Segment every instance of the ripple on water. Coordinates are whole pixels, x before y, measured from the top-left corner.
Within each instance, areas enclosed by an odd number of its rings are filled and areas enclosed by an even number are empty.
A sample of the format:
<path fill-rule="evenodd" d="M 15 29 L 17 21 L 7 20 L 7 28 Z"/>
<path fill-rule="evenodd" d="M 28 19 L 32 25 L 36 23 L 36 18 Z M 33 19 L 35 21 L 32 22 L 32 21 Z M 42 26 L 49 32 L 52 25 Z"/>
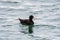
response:
<path fill-rule="evenodd" d="M 58 26 L 54 26 L 56 25 L 54 24 L 59 22 L 56 22 L 60 20 L 60 18 L 57 17 L 60 17 L 59 13 L 60 13 L 59 9 L 60 10 L 59 6 L 60 8 L 59 4 L 60 6 L 60 3 L 57 2 L 53 0 L 32 0 L 34 1 L 30 0 L 22 0 L 22 2 L 18 2 L 6 1 L 0 1 L 0 39 L 3 40 L 33 40 L 31 39 L 36 40 L 59 40 L 60 38 L 59 39 L 60 35 L 60 25 Z M 21 27 L 21 25 L 19 26 L 18 16 L 23 16 L 19 18 L 29 18 L 27 16 L 31 15 L 31 14 L 35 16 L 37 18 L 34 20 L 35 22 L 33 29 L 34 30 L 30 29 L 34 32 L 30 34 L 29 31 L 29 27 L 27 26 L 22 25 Z M 53 23 L 54 20 L 55 23 Z M 50 24 L 51 22 L 51 26 Z"/>

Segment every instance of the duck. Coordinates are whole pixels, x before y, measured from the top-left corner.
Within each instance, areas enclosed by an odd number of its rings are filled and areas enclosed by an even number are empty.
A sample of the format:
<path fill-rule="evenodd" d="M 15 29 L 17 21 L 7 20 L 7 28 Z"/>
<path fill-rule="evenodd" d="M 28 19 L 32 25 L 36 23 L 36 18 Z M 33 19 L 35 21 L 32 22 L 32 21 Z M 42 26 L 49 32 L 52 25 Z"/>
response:
<path fill-rule="evenodd" d="M 34 24 L 33 20 L 34 16 L 32 14 L 31 16 L 30 14 L 29 19 L 21 19 L 19 18 L 20 23 L 24 25 L 33 25 Z"/>

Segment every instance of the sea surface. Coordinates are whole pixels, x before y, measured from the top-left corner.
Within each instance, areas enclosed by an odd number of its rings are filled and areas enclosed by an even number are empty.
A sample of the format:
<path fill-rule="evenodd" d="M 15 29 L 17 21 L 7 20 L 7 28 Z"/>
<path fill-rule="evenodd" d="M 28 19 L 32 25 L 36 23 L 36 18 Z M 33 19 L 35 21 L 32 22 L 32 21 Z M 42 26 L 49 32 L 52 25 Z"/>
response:
<path fill-rule="evenodd" d="M 0 0 L 0 40 L 60 40 L 60 0 Z M 34 17 L 33 22 L 34 20 L 34 26 L 31 27 L 27 25 L 23 25 L 19 22 L 18 18 L 27 19 L 29 18 L 29 15 L 33 15 Z M 31 34 L 30 32 L 31 30 Z"/>

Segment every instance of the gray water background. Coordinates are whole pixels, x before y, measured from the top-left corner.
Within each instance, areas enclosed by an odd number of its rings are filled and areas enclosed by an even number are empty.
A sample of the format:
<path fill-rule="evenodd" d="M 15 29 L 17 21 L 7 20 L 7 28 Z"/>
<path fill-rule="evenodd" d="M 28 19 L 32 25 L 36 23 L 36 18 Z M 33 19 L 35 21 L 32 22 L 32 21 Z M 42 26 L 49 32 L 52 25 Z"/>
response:
<path fill-rule="evenodd" d="M 0 40 L 60 40 L 60 0 L 0 0 Z M 28 26 L 22 25 L 20 24 L 18 18 L 26 19 L 24 18 L 28 19 L 29 15 L 33 15 L 35 19 L 34 18 L 34 22 L 33 33 L 31 34 L 28 33 Z"/>

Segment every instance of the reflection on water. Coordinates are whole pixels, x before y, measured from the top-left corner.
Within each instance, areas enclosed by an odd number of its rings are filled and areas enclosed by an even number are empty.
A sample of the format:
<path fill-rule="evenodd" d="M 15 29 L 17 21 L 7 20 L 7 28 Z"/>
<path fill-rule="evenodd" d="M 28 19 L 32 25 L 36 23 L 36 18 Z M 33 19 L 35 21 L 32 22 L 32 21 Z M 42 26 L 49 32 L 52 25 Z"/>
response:
<path fill-rule="evenodd" d="M 35 25 L 29 25 L 28 30 L 29 33 L 33 33 L 33 26 Z"/>
<path fill-rule="evenodd" d="M 23 30 L 19 31 L 25 34 L 29 33 L 29 34 L 33 33 L 33 29 L 34 25 L 20 25 L 19 23 L 19 27 Z"/>

